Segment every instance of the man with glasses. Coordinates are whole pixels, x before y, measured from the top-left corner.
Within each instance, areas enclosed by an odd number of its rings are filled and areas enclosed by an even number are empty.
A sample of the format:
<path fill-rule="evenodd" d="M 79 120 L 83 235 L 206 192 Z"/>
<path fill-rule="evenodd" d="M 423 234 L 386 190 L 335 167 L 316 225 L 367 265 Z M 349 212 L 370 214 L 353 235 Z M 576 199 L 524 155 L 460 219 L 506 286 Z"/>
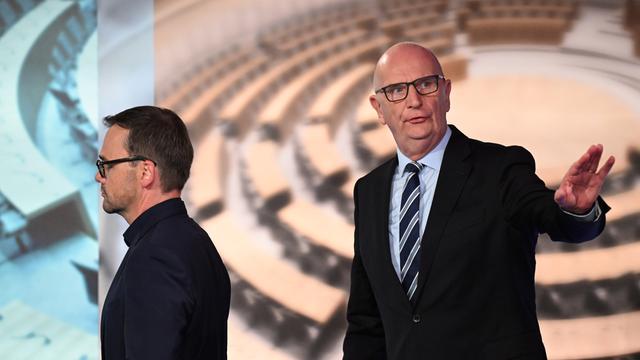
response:
<path fill-rule="evenodd" d="M 603 145 L 592 145 L 570 168 L 556 191 L 549 190 L 535 174 L 534 159 L 525 148 L 486 143 L 468 138 L 455 127 L 447 124 L 446 114 L 450 107 L 451 81 L 445 78 L 438 60 L 431 51 L 413 43 L 399 43 L 387 50 L 377 63 L 373 80 L 375 92 L 369 99 L 381 123 L 388 126 L 397 144 L 397 155 L 357 181 L 354 192 L 355 212 L 355 252 L 352 267 L 350 296 L 347 311 L 348 327 L 343 347 L 345 359 L 546 359 L 536 315 L 534 282 L 536 241 L 539 233 L 547 233 L 556 241 L 581 242 L 594 238 L 603 230 L 608 206 L 597 195 L 614 162 L 613 156 L 598 170 Z"/>
<path fill-rule="evenodd" d="M 105 118 L 104 122 L 108 129 L 96 164 L 98 169 L 95 179 L 100 183 L 104 212 L 120 214 L 130 225 L 123 236 L 128 250 L 112 282 L 103 306 L 101 325 L 101 345 L 102 359 L 226 359 L 227 335 L 227 323 L 230 301 L 230 280 L 226 269 L 209 236 L 188 215 L 180 195 L 189 174 L 193 156 L 193 149 L 184 123 L 173 111 L 150 106 L 139 106 Z"/>

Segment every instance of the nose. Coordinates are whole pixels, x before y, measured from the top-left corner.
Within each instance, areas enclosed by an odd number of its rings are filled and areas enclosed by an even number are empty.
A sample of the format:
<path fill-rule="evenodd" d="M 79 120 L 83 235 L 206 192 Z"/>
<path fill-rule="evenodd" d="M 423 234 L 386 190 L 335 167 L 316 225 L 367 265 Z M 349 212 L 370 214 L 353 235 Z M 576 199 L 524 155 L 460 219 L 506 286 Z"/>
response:
<path fill-rule="evenodd" d="M 95 178 L 94 176 L 95 181 L 101 184 L 103 184 L 106 180 L 105 178 L 101 176 L 99 171 L 96 171 Z"/>
<path fill-rule="evenodd" d="M 422 97 L 417 91 L 414 85 L 413 84 L 409 86 L 407 90 L 408 92 L 406 100 L 406 106 L 410 108 L 419 108 L 422 104 Z"/>

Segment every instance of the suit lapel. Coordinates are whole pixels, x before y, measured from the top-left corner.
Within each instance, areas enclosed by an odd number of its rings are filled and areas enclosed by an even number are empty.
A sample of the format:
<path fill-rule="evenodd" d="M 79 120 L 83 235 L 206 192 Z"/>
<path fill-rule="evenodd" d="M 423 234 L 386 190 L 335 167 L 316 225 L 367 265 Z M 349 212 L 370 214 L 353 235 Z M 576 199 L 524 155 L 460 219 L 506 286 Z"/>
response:
<path fill-rule="evenodd" d="M 428 282 L 432 266 L 435 260 L 443 232 L 468 177 L 471 167 L 470 163 L 464 161 L 470 153 L 469 139 L 451 124 L 452 135 L 447 145 L 437 182 L 431 209 L 422 240 L 420 272 L 415 304 L 417 304 L 422 294 L 424 288 Z"/>

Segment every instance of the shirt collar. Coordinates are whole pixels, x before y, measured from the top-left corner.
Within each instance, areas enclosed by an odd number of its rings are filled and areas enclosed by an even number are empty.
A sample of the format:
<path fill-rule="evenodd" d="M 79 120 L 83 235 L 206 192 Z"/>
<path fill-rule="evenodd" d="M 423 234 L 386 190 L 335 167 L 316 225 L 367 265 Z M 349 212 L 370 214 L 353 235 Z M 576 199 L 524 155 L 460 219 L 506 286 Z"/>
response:
<path fill-rule="evenodd" d="M 429 167 L 437 171 L 440 169 L 444 155 L 445 150 L 450 138 L 452 133 L 450 128 L 448 126 L 443 137 L 434 149 L 429 152 L 424 156 L 416 162 Z M 402 173 L 408 163 L 412 162 L 412 160 L 402 153 L 399 148 L 397 148 L 398 168 L 400 171 Z"/>
<path fill-rule="evenodd" d="M 163 219 L 182 213 L 186 215 L 186 208 L 183 201 L 179 198 L 171 198 L 155 205 L 148 209 L 136 218 L 129 227 L 123 234 L 125 243 L 128 247 L 135 246 L 142 237 L 155 225 Z"/>

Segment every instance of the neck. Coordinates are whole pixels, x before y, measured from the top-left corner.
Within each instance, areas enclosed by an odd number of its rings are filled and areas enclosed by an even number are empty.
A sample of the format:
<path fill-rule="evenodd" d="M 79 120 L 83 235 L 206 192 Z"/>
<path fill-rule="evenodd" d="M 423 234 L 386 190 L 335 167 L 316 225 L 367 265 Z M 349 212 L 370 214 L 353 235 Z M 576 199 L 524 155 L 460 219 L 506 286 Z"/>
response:
<path fill-rule="evenodd" d="M 172 190 L 168 192 L 145 192 L 137 202 L 132 206 L 128 209 L 122 212 L 121 215 L 127 222 L 129 224 L 133 223 L 139 216 L 150 208 L 160 203 L 173 198 L 180 198 L 182 192 L 178 190 Z"/>

